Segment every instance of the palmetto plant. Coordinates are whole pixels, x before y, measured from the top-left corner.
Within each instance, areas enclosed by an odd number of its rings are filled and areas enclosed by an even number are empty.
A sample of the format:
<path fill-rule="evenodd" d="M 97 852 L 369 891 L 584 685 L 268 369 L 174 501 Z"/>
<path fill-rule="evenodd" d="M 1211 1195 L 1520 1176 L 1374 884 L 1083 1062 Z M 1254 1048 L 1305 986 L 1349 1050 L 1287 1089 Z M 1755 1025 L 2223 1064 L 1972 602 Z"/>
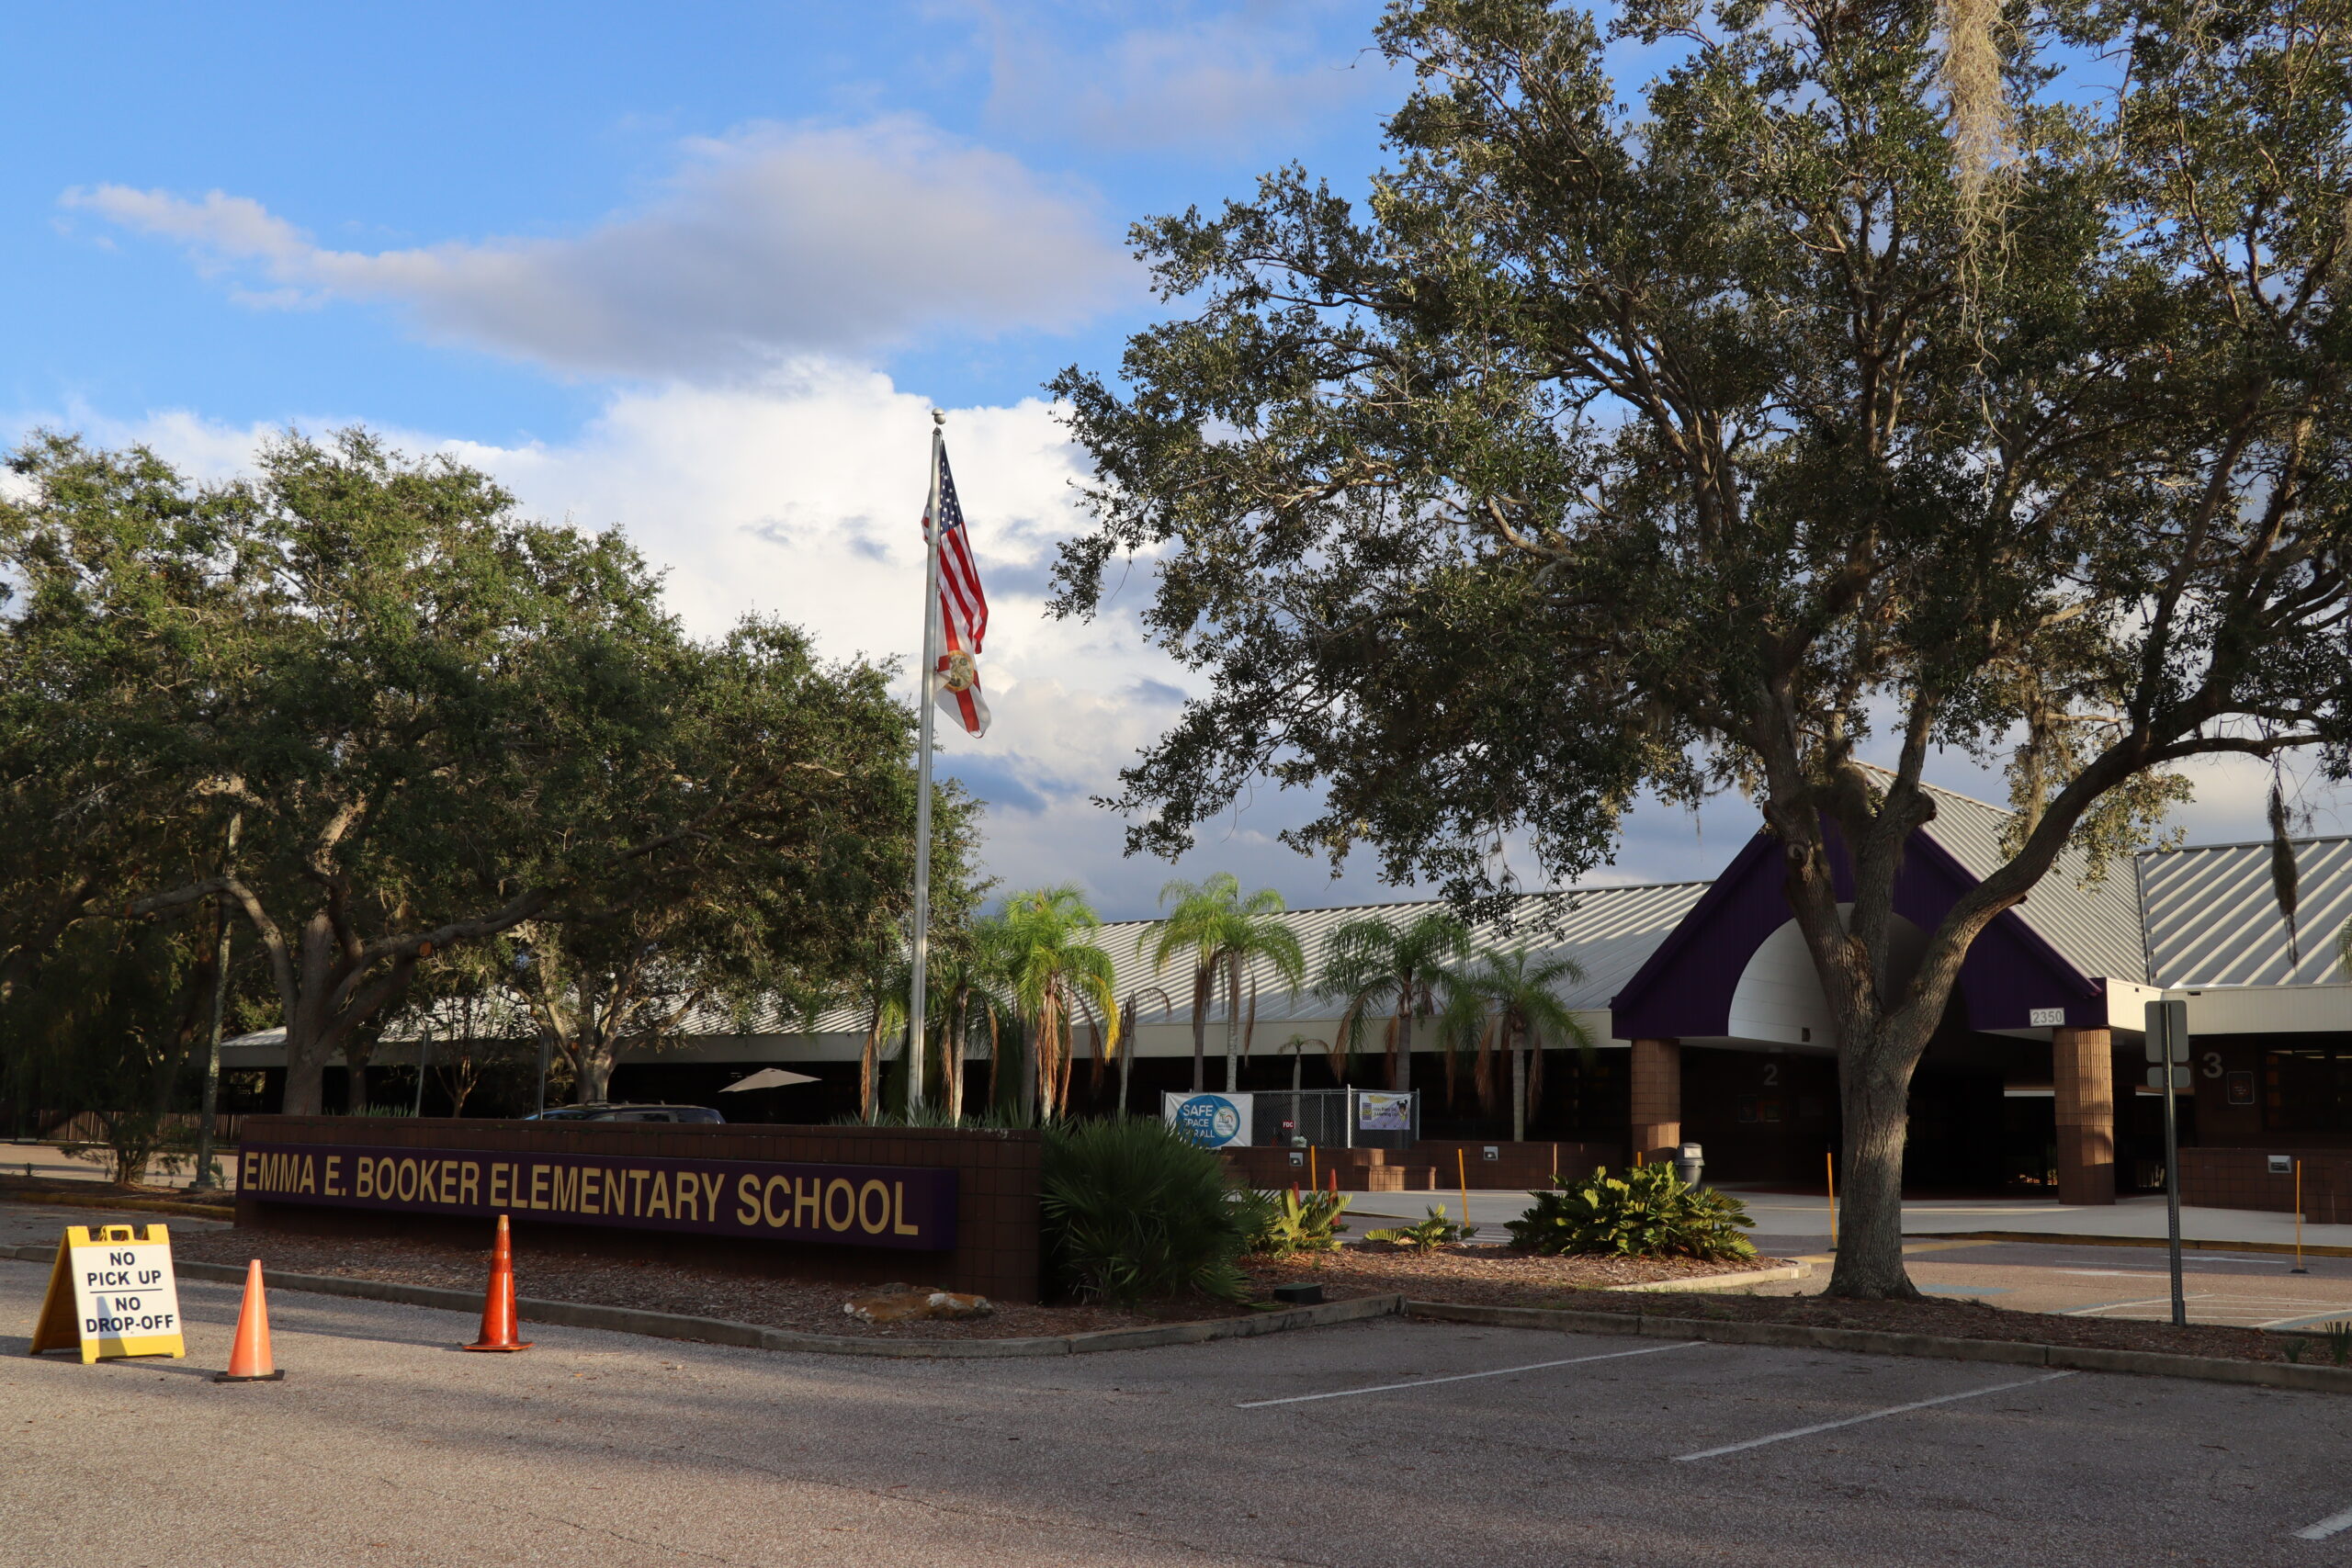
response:
<path fill-rule="evenodd" d="M 1121 1017 L 1114 992 L 1113 960 L 1092 939 L 1102 923 L 1077 886 L 1068 885 L 1013 895 L 1001 912 L 1010 992 L 1029 1032 L 1023 1099 L 1026 1107 L 1057 1116 L 1068 1097 L 1072 1021 L 1079 1012 L 1091 1010 L 1105 1025 L 1104 1051 L 1114 1055 L 1121 1043 Z"/>
<path fill-rule="evenodd" d="M 1295 994 L 1306 982 L 1306 960 L 1295 932 L 1279 917 L 1286 906 L 1272 888 L 1243 896 L 1237 877 L 1220 872 L 1197 884 L 1179 879 L 1166 884 L 1159 897 L 1165 918 L 1136 939 L 1138 955 L 1149 946 L 1156 974 L 1182 953 L 1193 962 L 1193 1091 L 1205 1088 L 1205 1029 L 1207 1010 L 1220 978 L 1227 993 L 1227 1091 L 1238 1087 L 1238 1036 L 1245 965 L 1263 958 Z"/>
<path fill-rule="evenodd" d="M 1474 1052 L 1473 1082 L 1483 1104 L 1490 1106 L 1495 1096 L 1494 1056 L 1498 1050 L 1507 1054 L 1510 1067 L 1513 1141 L 1524 1141 L 1529 1100 L 1541 1093 L 1543 1053 L 1547 1046 L 1574 1044 L 1589 1064 L 1596 1047 L 1590 1032 L 1559 997 L 1558 987 L 1584 979 L 1582 967 L 1565 954 L 1541 960 L 1525 946 L 1481 951 L 1473 965 L 1447 973 L 1441 981 L 1447 997 L 1442 1030 L 1450 1066 L 1460 1050 Z"/>
<path fill-rule="evenodd" d="M 1451 967 L 1469 957 L 1471 933 L 1455 916 L 1436 909 L 1398 926 L 1374 916 L 1342 923 L 1330 937 L 1317 988 L 1325 997 L 1343 1002 L 1344 1010 L 1332 1049 L 1334 1074 L 1344 1077 L 1343 1057 L 1361 1051 L 1363 1032 L 1374 1012 L 1385 1012 L 1385 1046 L 1390 1066 L 1390 1087 L 1400 1092 L 1410 1089 L 1410 1057 L 1416 1021 L 1438 1014 L 1438 991 Z"/>

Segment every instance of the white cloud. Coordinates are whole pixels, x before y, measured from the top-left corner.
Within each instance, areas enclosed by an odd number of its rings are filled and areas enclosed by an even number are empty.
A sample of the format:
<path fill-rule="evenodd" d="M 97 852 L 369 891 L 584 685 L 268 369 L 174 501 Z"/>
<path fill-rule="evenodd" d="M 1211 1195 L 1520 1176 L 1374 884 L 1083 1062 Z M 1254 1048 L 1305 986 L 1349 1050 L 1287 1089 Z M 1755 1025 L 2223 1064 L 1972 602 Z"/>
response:
<path fill-rule="evenodd" d="M 981 0 L 970 7 L 981 20 L 991 55 L 989 111 L 992 120 L 1040 136 L 1079 136 L 1109 147 L 1245 152 L 1359 105 L 1385 83 L 1387 65 L 1368 45 L 1378 6 L 1349 0 L 1276 7 L 1250 5 L 1217 10 L 1154 6 L 1152 25 L 1122 29 L 1097 42 L 1078 42 L 1063 16 L 1039 16 L 1031 6 Z"/>
<path fill-rule="evenodd" d="M 388 302 L 409 310 L 425 333 L 569 372 L 694 378 L 734 375 L 798 355 L 876 349 L 932 326 L 964 336 L 1073 328 L 1139 287 L 1132 260 L 1104 239 L 1091 201 L 1001 153 L 958 141 L 903 115 L 853 128 L 758 126 L 728 137 L 691 141 L 662 198 L 568 238 L 491 239 L 372 253 L 330 250 L 254 199 L 215 191 L 199 199 L 113 185 L 66 192 L 63 205 L 186 246 L 203 270 L 235 280 L 239 298 L 255 305 L 285 307 L 339 299 Z"/>

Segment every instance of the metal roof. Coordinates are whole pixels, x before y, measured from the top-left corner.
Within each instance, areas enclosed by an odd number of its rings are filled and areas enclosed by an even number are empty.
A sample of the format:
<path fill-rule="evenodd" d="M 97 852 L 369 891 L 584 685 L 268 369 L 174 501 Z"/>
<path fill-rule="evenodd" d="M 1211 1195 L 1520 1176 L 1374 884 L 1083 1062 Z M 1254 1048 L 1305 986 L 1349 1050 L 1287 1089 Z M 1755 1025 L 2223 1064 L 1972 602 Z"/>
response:
<path fill-rule="evenodd" d="M 2352 912 L 2352 837 L 2291 840 L 2298 874 L 2297 957 L 2291 956 L 2288 928 L 2272 886 L 2269 842 L 2237 843 L 2145 852 L 2137 861 L 2155 981 L 2170 987 L 2341 983 L 2344 977 L 2336 942 Z"/>
<path fill-rule="evenodd" d="M 2086 856 L 2070 845 L 2014 914 L 2086 976 L 2137 980 L 2145 978 L 2146 962 L 2128 863 L 2114 863 L 2101 881 L 2090 881 Z M 1922 830 L 1981 881 L 2008 860 L 2002 838 L 2016 816 L 2013 812 L 1935 785 L 1922 785 L 1934 798 L 1939 813 Z"/>
<path fill-rule="evenodd" d="M 1600 1010 L 1696 903 L 1709 883 L 1589 887 L 1521 898 L 1510 931 L 1499 921 L 1472 926 L 1475 947 L 1526 946 L 1540 958 L 1566 953 L 1581 966 L 1585 977 L 1564 987 L 1561 998 L 1572 1010 Z M 1444 905 L 1435 900 L 1286 911 L 1277 917 L 1295 932 L 1307 959 L 1309 988 L 1293 997 L 1263 960 L 1244 967 L 1244 1012 L 1254 981 L 1260 1024 L 1331 1020 L 1340 1009 L 1311 988 L 1333 931 L 1350 921 L 1373 918 L 1396 927 Z M 1144 938 L 1159 922 L 1134 920 L 1105 923 L 1095 941 L 1111 956 L 1120 1002 L 1156 985 L 1166 990 L 1176 1005 L 1168 1012 L 1147 1001 L 1144 1021 L 1191 1023 L 1189 960 L 1173 954 L 1165 971 L 1154 973 Z M 764 998 L 743 1009 L 711 1007 L 697 1010 L 673 1032 L 674 1037 L 801 1035 L 807 1022 L 780 998 Z M 530 1018 L 503 993 L 496 994 L 480 1020 L 488 1034 L 528 1037 L 536 1032 Z M 814 1033 L 863 1035 L 869 1017 L 864 1005 L 836 1005 L 819 1014 Z M 225 1046 L 282 1045 L 285 1032 L 279 1027 L 224 1042 Z M 385 1032 L 387 1040 L 411 1040 L 424 1032 L 420 1018 L 409 1014 Z M 1207 1019 L 1221 1022 L 1226 1015 L 1221 998 L 1208 1009 Z M 444 1008 L 440 1033 L 447 1038 L 449 1009 Z"/>
<path fill-rule="evenodd" d="M 1585 976 L 1561 988 L 1561 999 L 1573 1010 L 1600 1010 L 1704 894 L 1708 882 L 1577 888 L 1560 894 L 1526 896 L 1519 903 L 1508 931 L 1502 922 L 1474 923 L 1471 939 L 1476 948 L 1525 946 L 1540 959 L 1565 954 L 1576 960 Z M 1311 989 L 1332 934 L 1344 924 L 1371 918 L 1397 928 L 1444 905 L 1437 901 L 1411 902 L 1289 911 L 1278 917 L 1295 932 L 1307 959 L 1309 988 L 1293 998 L 1264 960 L 1244 966 L 1244 1011 L 1253 982 L 1257 990 L 1257 1016 L 1261 1024 L 1329 1020 L 1338 1015 L 1338 1005 Z M 1154 973 L 1148 953 L 1137 955 L 1137 942 L 1158 921 L 1122 921 L 1103 926 L 1098 942 L 1114 959 L 1120 999 L 1155 984 L 1167 991 L 1176 1003 L 1166 1021 L 1191 1022 L 1189 960 L 1172 954 L 1166 970 Z M 1227 1013 L 1221 998 L 1208 1009 L 1207 1018 L 1221 1021 Z M 1146 1004 L 1148 1021 L 1162 1021 L 1159 1008 Z"/>

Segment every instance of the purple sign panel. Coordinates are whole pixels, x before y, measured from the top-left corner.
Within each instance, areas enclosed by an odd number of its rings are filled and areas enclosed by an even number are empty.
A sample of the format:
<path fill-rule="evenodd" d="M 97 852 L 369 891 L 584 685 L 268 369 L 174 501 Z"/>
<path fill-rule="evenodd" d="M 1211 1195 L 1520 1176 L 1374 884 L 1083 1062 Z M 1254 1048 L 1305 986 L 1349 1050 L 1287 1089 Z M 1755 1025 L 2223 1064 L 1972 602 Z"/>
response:
<path fill-rule="evenodd" d="M 541 1154 L 253 1142 L 242 1147 L 238 1192 L 269 1201 L 457 1216 L 527 1215 L 560 1223 L 864 1247 L 941 1250 L 954 1247 L 957 1173 L 952 1169 L 582 1154 Z"/>

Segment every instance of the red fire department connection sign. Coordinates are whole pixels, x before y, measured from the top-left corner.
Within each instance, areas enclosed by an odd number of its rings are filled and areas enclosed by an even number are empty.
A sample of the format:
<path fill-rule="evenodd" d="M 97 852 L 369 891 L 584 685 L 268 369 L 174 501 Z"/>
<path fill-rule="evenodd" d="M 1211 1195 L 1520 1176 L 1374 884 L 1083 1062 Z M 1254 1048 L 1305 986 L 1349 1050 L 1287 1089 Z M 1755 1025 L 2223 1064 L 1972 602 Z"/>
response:
<path fill-rule="evenodd" d="M 957 1172 L 950 1169 L 734 1160 L 255 1143 L 243 1145 L 239 1161 L 239 1193 L 276 1202 L 456 1216 L 525 1215 L 561 1223 L 717 1235 L 927 1250 L 954 1247 Z"/>

